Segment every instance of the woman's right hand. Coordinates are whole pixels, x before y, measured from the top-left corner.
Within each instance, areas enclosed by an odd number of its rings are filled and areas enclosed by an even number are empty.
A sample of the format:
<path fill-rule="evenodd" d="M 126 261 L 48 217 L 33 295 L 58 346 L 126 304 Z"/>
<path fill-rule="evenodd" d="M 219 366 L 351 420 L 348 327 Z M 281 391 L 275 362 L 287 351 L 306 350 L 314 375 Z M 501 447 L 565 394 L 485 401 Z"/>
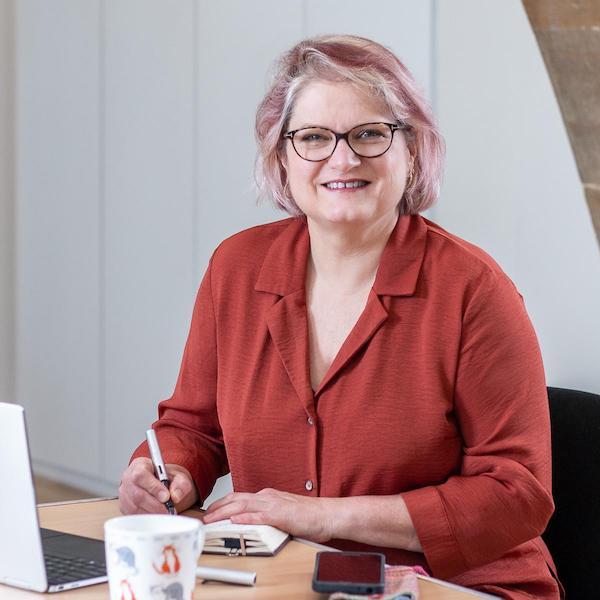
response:
<path fill-rule="evenodd" d="M 164 504 L 171 496 L 178 513 L 182 512 L 193 505 L 198 500 L 198 493 L 189 471 L 180 465 L 166 463 L 165 467 L 171 483 L 169 490 L 156 478 L 152 461 L 145 457 L 140 457 L 133 460 L 123 474 L 119 489 L 119 506 L 122 514 L 159 513 L 164 513 L 168 512 Z"/>

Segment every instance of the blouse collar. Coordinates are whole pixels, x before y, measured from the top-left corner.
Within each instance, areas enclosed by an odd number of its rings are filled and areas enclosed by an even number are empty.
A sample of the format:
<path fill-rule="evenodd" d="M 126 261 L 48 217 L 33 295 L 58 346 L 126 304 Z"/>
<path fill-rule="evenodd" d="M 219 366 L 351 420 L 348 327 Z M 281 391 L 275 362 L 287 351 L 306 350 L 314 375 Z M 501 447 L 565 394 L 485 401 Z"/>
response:
<path fill-rule="evenodd" d="M 384 249 L 373 287 L 373 291 L 378 295 L 401 296 L 410 296 L 414 294 L 426 250 L 427 226 L 425 220 L 419 215 L 400 215 Z M 255 287 L 256 291 L 263 291 L 285 296 L 305 288 L 306 268 L 310 247 L 310 238 L 305 217 L 294 217 L 272 243 L 263 262 Z"/>

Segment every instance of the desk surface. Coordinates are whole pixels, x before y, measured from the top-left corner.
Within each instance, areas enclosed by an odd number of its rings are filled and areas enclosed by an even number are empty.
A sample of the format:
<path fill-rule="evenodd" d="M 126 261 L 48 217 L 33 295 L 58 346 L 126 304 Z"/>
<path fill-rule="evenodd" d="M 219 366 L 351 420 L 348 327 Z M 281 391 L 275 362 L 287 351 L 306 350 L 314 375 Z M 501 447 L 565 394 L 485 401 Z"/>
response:
<path fill-rule="evenodd" d="M 319 549 L 292 539 L 275 557 L 231 557 L 212 555 L 201 555 L 200 565 L 257 571 L 257 586 L 248 588 L 217 583 L 202 584 L 199 580 L 195 593 L 197 599 L 206 598 L 212 600 L 238 599 L 293 600 L 319 600 L 327 597 L 311 591 L 311 584 L 314 556 Z M 43 506 L 39 510 L 41 526 L 76 534 L 102 539 L 104 520 L 120 514 L 116 500 L 99 500 Z M 426 578 L 419 578 L 421 600 L 472 600 L 478 597 L 491 598 Z M 107 583 L 59 593 L 55 598 L 67 600 L 73 598 L 91 600 L 108 598 Z M 39 594 L 0 585 L 0 600 L 19 600 L 27 598 L 42 598 Z M 185 515 L 192 516 L 199 514 L 189 510 Z"/>

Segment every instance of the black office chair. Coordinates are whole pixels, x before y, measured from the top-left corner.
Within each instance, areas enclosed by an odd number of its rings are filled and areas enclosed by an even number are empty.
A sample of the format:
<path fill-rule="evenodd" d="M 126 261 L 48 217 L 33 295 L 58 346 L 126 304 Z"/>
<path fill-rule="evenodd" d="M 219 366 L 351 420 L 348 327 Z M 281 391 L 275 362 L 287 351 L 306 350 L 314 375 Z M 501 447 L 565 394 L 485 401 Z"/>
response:
<path fill-rule="evenodd" d="M 600 597 L 598 578 L 600 565 L 600 395 L 579 391 L 548 387 L 552 434 L 553 492 L 556 509 L 545 532 L 542 537 L 548 546 L 557 566 L 558 575 L 565 588 L 567 600 L 585 600 Z"/>

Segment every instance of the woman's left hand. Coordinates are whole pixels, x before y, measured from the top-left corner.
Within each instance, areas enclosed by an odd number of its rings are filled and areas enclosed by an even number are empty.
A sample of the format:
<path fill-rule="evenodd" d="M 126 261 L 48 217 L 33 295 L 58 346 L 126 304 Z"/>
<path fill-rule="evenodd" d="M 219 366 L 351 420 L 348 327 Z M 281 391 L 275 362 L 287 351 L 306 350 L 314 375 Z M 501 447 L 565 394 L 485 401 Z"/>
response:
<path fill-rule="evenodd" d="M 233 492 L 211 504 L 202 517 L 206 524 L 223 519 L 231 519 L 232 523 L 243 524 L 261 524 L 274 526 L 295 536 L 306 538 L 316 542 L 324 542 L 334 537 L 332 519 L 333 511 L 332 504 L 335 499 L 331 498 L 318 498 L 308 497 L 267 488 L 255 493 L 239 493 Z"/>

